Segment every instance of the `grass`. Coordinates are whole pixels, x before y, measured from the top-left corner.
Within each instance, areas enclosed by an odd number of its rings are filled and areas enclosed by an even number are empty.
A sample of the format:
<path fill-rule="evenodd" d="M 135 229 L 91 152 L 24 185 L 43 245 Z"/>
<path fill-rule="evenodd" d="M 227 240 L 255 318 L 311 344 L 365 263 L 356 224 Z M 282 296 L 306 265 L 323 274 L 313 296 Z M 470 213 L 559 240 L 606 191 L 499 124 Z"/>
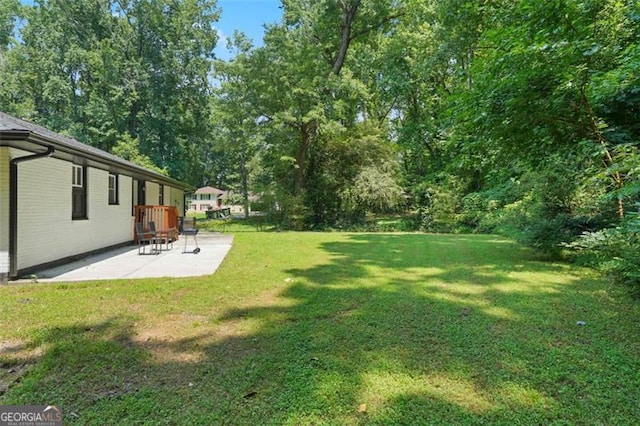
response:
<path fill-rule="evenodd" d="M 216 275 L 200 278 L 105 281 L 68 284 L 25 284 L 0 287 L 0 360 L 5 383 L 14 381 L 7 391 L 0 389 L 0 404 L 59 404 L 69 424 L 614 424 L 634 424 L 640 416 L 640 337 L 638 331 L 640 306 L 624 292 L 582 270 L 567 265 L 541 262 L 529 251 L 497 237 L 390 234 L 236 232 L 233 248 Z"/>
<path fill-rule="evenodd" d="M 253 216 L 246 218 L 238 215 L 230 217 L 218 219 L 205 219 L 205 213 L 189 213 L 188 215 L 196 218 L 196 226 L 201 230 L 206 231 L 227 233 L 250 232 L 275 230 L 276 227 L 272 224 L 268 222 L 266 216 Z"/>

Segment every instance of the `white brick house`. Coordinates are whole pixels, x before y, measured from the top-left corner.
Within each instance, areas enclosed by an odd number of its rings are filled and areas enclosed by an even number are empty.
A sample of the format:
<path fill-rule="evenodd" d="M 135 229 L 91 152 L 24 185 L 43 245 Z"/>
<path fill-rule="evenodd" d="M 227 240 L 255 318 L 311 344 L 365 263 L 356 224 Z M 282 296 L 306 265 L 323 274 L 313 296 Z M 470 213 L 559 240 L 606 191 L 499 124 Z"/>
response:
<path fill-rule="evenodd" d="M 0 282 L 26 275 L 46 265 L 57 263 L 114 246 L 132 242 L 134 238 L 134 205 L 159 205 L 174 206 L 184 215 L 184 193 L 192 188 L 187 185 L 70 138 L 55 133 L 47 129 L 0 112 Z"/>
<path fill-rule="evenodd" d="M 197 189 L 193 194 L 189 196 L 187 201 L 188 205 L 188 211 L 197 212 L 215 209 L 222 207 L 222 197 L 228 193 L 227 192 L 210 186 L 206 186 Z"/>

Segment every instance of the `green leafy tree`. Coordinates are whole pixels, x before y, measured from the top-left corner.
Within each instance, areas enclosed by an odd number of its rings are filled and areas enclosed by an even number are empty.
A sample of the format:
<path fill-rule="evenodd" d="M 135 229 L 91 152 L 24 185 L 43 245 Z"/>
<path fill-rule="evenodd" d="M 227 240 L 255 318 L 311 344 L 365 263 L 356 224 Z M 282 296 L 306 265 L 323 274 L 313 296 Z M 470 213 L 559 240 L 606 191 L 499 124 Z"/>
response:
<path fill-rule="evenodd" d="M 215 137 L 212 146 L 212 161 L 208 166 L 210 174 L 209 179 L 216 181 L 218 186 L 229 189 L 241 195 L 245 216 L 249 216 L 249 204 L 252 173 L 256 166 L 255 159 L 261 139 L 259 129 L 260 116 L 255 103 L 257 95 L 250 83 L 260 77 L 250 63 L 251 42 L 243 33 L 235 32 L 228 42 L 228 47 L 236 51 L 232 61 L 215 61 L 215 76 L 219 82 L 219 86 L 214 92 L 213 102 L 212 125 Z"/>
<path fill-rule="evenodd" d="M 384 164 L 378 167 L 374 166 L 361 168 L 354 179 L 352 186 L 345 188 L 341 196 L 345 201 L 347 209 L 362 217 L 365 212 L 384 213 L 395 210 L 404 202 L 404 193 L 403 188 L 399 186 L 391 170 Z"/>
<path fill-rule="evenodd" d="M 491 15 L 493 26 L 483 32 L 478 45 L 485 48 L 476 52 L 471 68 L 474 83 L 467 91 L 461 92 L 453 111 L 464 119 L 463 133 L 478 135 L 470 144 L 481 151 L 494 153 L 495 167 L 509 158 L 516 158 L 534 167 L 544 167 L 550 153 L 561 153 L 569 162 L 578 159 L 588 165 L 593 161 L 593 153 L 600 153 L 600 162 L 608 171 L 613 189 L 620 190 L 625 184 L 625 175 L 615 170 L 616 142 L 602 130 L 609 126 L 597 112 L 597 102 L 593 89 L 593 78 L 618 66 L 621 49 L 630 42 L 629 5 L 623 6 L 618 2 L 571 2 L 519 3 L 511 9 L 493 8 Z M 618 207 L 618 214 L 622 217 L 624 210 L 621 202 Z"/>
<path fill-rule="evenodd" d="M 384 30 L 385 26 L 393 17 L 392 2 L 344 1 L 311 2 L 306 0 L 285 1 L 284 23 L 270 27 L 265 38 L 265 46 L 254 51 L 251 57 L 253 68 L 263 73 L 263 78 L 251 83 L 258 94 L 256 100 L 260 110 L 260 116 L 264 118 L 263 130 L 266 149 L 262 155 L 267 171 L 280 188 L 307 207 L 308 221 L 316 222 L 327 216 L 325 211 L 337 198 L 334 186 L 325 184 L 329 169 L 326 165 L 326 153 L 334 149 L 330 146 L 338 135 L 345 136 L 363 116 L 362 102 L 367 96 L 367 90 L 351 69 L 352 62 L 350 53 L 357 45 L 370 42 L 374 34 Z M 335 210 L 330 216 L 335 217 Z"/>
<path fill-rule="evenodd" d="M 125 134 L 112 149 L 112 153 L 124 159 L 141 166 L 165 175 L 169 175 L 166 169 L 162 169 L 155 165 L 151 159 L 146 155 L 140 153 L 138 140 L 133 138 L 129 135 Z"/>
<path fill-rule="evenodd" d="M 195 183 L 203 174 L 198 158 L 200 145 L 206 143 L 208 136 L 209 101 L 209 75 L 217 34 L 211 23 L 218 19 L 218 11 L 213 0 L 158 1 L 142 0 L 80 0 L 71 2 L 42 0 L 24 9 L 24 24 L 20 29 L 21 42 L 12 47 L 7 54 L 5 73 L 16 76 L 10 81 L 9 110 L 16 111 L 44 125 L 106 150 L 110 149 L 127 134 L 139 141 L 141 152 L 162 168 L 166 168 L 174 177 Z"/>
<path fill-rule="evenodd" d="M 20 8 L 20 4 L 19 0 L 5 0 L 0 3 L 0 50 L 5 49 L 10 43 L 15 26 L 15 22 Z"/>

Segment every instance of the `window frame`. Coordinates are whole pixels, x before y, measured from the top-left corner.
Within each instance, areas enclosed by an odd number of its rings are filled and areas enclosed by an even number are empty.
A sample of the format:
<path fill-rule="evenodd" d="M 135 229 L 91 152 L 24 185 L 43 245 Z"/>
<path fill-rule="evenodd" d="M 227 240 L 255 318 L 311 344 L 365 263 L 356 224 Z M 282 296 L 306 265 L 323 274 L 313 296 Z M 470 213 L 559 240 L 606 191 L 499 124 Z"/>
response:
<path fill-rule="evenodd" d="M 72 164 L 72 187 L 84 187 L 84 166 L 77 164 Z"/>
<path fill-rule="evenodd" d="M 119 205 L 119 175 L 115 173 L 109 173 L 108 178 L 108 205 Z M 113 187 L 111 186 L 113 182 Z"/>
<path fill-rule="evenodd" d="M 84 220 L 88 219 L 87 210 L 87 167 L 79 164 L 72 164 L 72 207 L 71 212 L 72 220 Z"/>

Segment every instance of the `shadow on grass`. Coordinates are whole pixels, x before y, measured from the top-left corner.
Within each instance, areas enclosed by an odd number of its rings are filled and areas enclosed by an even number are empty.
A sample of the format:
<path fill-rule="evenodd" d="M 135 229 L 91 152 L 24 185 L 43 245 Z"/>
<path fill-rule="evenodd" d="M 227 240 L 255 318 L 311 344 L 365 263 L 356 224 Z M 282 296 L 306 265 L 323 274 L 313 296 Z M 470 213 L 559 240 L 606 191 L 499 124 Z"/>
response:
<path fill-rule="evenodd" d="M 201 219 L 197 221 L 198 228 L 213 232 L 234 233 L 257 232 L 273 232 L 277 231 L 277 226 L 269 220 L 267 216 L 259 215 L 261 216 L 250 216 L 249 218 L 239 217 L 235 217 L 223 219 Z"/>
<path fill-rule="evenodd" d="M 224 312 L 207 333 L 153 339 L 134 334 L 136 317 L 115 318 L 100 324 L 89 324 L 64 329 L 44 330 L 35 343 L 46 348 L 35 369 L 8 393 L 5 403 L 61 403 L 68 419 L 86 424 L 123 422 L 185 424 L 467 424 L 629 423 L 640 416 L 637 400 L 640 396 L 637 323 L 620 314 L 621 305 L 637 316 L 638 309 L 602 294 L 600 282 L 576 274 L 566 265 L 538 262 L 532 253 L 510 242 L 490 237 L 358 234 L 322 243 L 318 250 L 330 254 L 330 262 L 305 269 L 284 269 L 293 280 L 282 287 L 274 302 L 257 303 Z M 25 400 L 36 393 L 42 396 L 42 401 Z M 588 326 L 577 326 L 577 320 L 585 320 Z"/>

